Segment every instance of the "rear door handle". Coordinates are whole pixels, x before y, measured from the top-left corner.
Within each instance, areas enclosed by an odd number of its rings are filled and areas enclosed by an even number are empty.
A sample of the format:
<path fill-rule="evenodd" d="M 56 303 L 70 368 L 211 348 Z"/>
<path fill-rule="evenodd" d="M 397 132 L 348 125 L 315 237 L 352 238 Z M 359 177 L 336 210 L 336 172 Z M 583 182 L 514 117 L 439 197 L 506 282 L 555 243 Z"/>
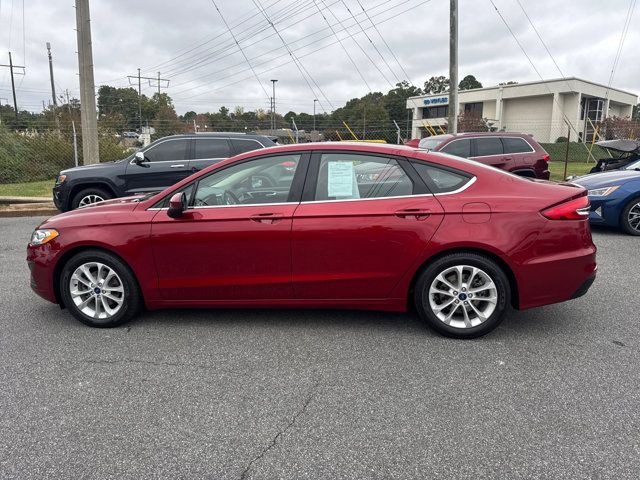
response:
<path fill-rule="evenodd" d="M 396 211 L 395 214 L 397 217 L 402 218 L 413 217 L 418 220 L 423 220 L 429 217 L 431 213 L 430 209 L 414 208 L 407 208 L 409 209 L 404 209 Z"/>
<path fill-rule="evenodd" d="M 259 214 L 255 214 L 250 216 L 250 220 L 260 223 L 265 223 L 272 224 L 283 219 L 284 215 L 280 213 L 263 213 Z"/>
<path fill-rule="evenodd" d="M 171 168 L 181 168 L 185 166 L 184 164 L 174 164 L 169 167 Z"/>

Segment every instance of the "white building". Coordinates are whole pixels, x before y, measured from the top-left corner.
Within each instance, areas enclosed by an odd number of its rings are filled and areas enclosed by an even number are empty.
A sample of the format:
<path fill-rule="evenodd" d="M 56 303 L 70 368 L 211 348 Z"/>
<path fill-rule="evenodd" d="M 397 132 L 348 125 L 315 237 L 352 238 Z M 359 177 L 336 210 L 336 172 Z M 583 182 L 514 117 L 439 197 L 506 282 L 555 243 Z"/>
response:
<path fill-rule="evenodd" d="M 480 116 L 491 129 L 528 133 L 540 142 L 555 142 L 558 137 L 567 136 L 568 127 L 567 122 L 571 124 L 571 140 L 575 141 L 577 136 L 582 140 L 591 140 L 594 130 L 593 124 L 609 117 L 631 118 L 633 106 L 637 104 L 638 98 L 635 94 L 577 78 L 570 78 L 505 85 L 461 91 L 458 95 L 458 113 Z M 446 132 L 449 103 L 448 93 L 412 97 L 407 100 L 407 108 L 412 110 L 412 138 L 421 138 L 436 133 Z"/>

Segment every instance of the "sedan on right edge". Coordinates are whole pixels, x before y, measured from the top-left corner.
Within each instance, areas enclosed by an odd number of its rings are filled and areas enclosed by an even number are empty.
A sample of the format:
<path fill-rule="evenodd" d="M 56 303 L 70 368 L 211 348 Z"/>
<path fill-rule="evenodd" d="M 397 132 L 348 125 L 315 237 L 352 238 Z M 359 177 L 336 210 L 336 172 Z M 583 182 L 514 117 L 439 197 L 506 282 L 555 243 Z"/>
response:
<path fill-rule="evenodd" d="M 640 172 L 636 169 L 626 169 L 592 174 L 576 178 L 572 182 L 588 189 L 588 194 L 591 204 L 589 220 L 592 225 L 602 225 L 620 228 L 628 234 L 640 236 Z"/>

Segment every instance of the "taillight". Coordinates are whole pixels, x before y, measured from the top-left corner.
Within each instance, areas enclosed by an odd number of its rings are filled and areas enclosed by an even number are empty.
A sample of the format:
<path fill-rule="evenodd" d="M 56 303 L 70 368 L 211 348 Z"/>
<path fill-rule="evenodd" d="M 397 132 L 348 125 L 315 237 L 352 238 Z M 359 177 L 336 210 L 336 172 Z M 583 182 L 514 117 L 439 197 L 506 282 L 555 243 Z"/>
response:
<path fill-rule="evenodd" d="M 554 206 L 542 211 L 542 215 L 551 220 L 580 220 L 588 218 L 590 203 L 587 196 L 581 196 L 579 198 Z"/>
<path fill-rule="evenodd" d="M 550 156 L 549 154 L 546 154 L 543 156 L 543 160 L 548 163 L 550 160 Z"/>

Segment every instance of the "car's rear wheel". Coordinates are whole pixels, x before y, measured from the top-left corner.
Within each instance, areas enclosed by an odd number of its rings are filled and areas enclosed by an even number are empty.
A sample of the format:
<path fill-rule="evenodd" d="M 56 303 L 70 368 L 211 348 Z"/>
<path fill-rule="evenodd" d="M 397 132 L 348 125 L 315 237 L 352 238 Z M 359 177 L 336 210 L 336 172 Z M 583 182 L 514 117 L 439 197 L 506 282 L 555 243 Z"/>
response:
<path fill-rule="evenodd" d="M 422 319 L 433 329 L 446 336 L 457 338 L 474 338 L 487 334 L 498 326 L 504 317 L 510 301 L 510 286 L 507 276 L 499 265 L 488 257 L 473 253 L 456 253 L 439 258 L 427 267 L 419 276 L 414 291 L 416 308 Z"/>
<path fill-rule="evenodd" d="M 75 209 L 83 207 L 102 201 L 110 199 L 113 197 L 110 193 L 103 189 L 94 187 L 90 187 L 79 192 L 74 196 L 71 205 L 72 209 Z"/>
<path fill-rule="evenodd" d="M 119 258 L 106 252 L 98 250 L 89 250 L 80 253 L 71 258 L 64 266 L 61 273 L 59 287 L 63 302 L 73 316 L 84 324 L 94 327 L 113 327 L 123 324 L 135 316 L 142 307 L 142 298 L 138 284 L 131 270 Z"/>
<path fill-rule="evenodd" d="M 632 235 L 640 236 L 640 197 L 632 199 L 626 206 L 621 215 L 621 225 L 624 230 L 628 233 Z"/>

